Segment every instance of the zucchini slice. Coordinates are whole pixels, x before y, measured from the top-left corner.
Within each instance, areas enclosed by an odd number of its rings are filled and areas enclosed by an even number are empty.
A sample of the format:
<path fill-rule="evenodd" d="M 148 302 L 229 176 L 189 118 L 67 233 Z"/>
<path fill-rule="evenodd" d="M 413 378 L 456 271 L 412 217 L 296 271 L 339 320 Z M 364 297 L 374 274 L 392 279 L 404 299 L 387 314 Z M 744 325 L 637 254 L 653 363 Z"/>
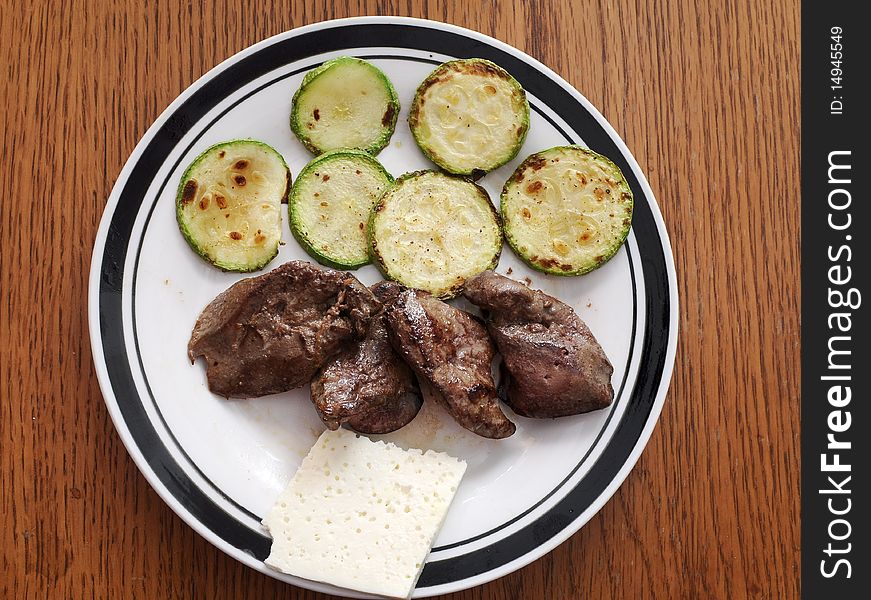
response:
<path fill-rule="evenodd" d="M 385 276 L 406 286 L 426 291 L 442 299 L 454 297 L 459 293 L 466 280 L 497 265 L 501 251 L 503 239 L 498 215 L 486 191 L 473 182 L 434 171 L 420 171 L 401 176 L 376 204 L 369 219 L 368 232 L 371 255 Z"/>
<path fill-rule="evenodd" d="M 394 131 L 400 107 L 395 89 L 385 74 L 369 62 L 356 58 L 344 56 L 328 61 L 306 74 L 300 87 L 293 97 L 290 124 L 292 130 L 310 152 L 317 154 L 340 148 L 356 148 L 376 155 L 387 145 Z"/>
<path fill-rule="evenodd" d="M 373 156 L 360 150 L 342 149 L 320 155 L 307 164 L 298 175 L 292 189 L 289 202 L 290 227 L 294 236 L 303 248 L 320 263 L 338 269 L 355 269 L 370 262 L 366 226 L 372 207 L 393 182 L 393 178 Z"/>
<path fill-rule="evenodd" d="M 413 136 L 424 154 L 440 167 L 450 173 L 477 177 L 510 161 L 517 155 L 526 137 L 529 127 L 529 107 L 524 90 L 516 80 L 502 68 L 487 60 L 474 58 L 447 62 L 439 66 L 420 84 L 411 106 L 408 120 Z"/>
<path fill-rule="evenodd" d="M 633 195 L 620 169 L 609 159 L 588 149 L 577 146 L 561 146 L 533 154 L 520 165 L 506 183 L 501 194 L 501 212 L 507 241 L 514 251 L 528 264 L 537 270 L 556 275 L 580 275 L 600 267 L 619 250 L 630 230 L 633 208 Z"/>
<path fill-rule="evenodd" d="M 281 155 L 267 144 L 253 140 L 234 140 L 213 145 L 199 155 L 184 172 L 179 185 L 176 204 L 176 215 L 181 232 L 195 252 L 218 268 L 228 271 L 249 272 L 261 269 L 277 255 L 281 236 L 281 204 L 286 200 L 291 178 L 289 168 Z"/>

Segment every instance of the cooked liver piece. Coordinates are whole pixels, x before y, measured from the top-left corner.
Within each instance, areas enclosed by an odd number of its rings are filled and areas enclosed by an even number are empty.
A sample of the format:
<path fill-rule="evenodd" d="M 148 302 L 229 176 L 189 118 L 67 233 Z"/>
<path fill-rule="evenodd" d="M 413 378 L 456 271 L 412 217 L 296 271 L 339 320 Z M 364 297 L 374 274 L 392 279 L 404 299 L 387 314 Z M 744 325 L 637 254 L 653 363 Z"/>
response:
<path fill-rule="evenodd" d="M 311 398 L 321 418 L 328 427 L 335 430 L 344 422 L 358 432 L 375 434 L 388 433 L 404 426 L 414 418 L 422 405 L 422 397 L 415 375 L 393 349 L 388 340 L 385 315 L 381 313 L 372 318 L 366 337 L 358 343 L 350 345 L 323 366 L 311 382 Z M 385 303 L 393 301 L 403 289 L 399 284 L 384 281 L 369 287 L 378 300 Z"/>
<path fill-rule="evenodd" d="M 405 289 L 392 304 L 385 306 L 390 343 L 419 377 L 429 382 L 439 394 L 446 408 L 461 426 L 484 437 L 493 438 L 504 438 L 514 434 L 515 426 L 501 410 L 491 372 L 491 362 L 496 352 L 483 325 L 468 313 L 451 306 L 423 292 Z"/>
<path fill-rule="evenodd" d="M 193 363 L 199 355 L 205 357 L 209 390 L 226 397 L 254 397 L 281 392 L 305 385 L 322 365 L 346 346 L 364 337 L 371 317 L 379 311 L 380 305 L 371 292 L 352 275 L 300 261 L 291 261 L 265 274 L 240 281 L 219 295 L 202 311 L 193 330 L 188 347 L 189 357 Z"/>
<path fill-rule="evenodd" d="M 463 292 L 466 298 L 489 313 L 487 327 L 504 360 L 499 393 L 517 414 L 530 417 L 556 417 L 583 413 L 607 407 L 613 399 L 611 380 L 613 367 L 590 330 L 571 307 L 540 291 L 532 290 L 520 283 L 487 270 L 467 283 Z"/>

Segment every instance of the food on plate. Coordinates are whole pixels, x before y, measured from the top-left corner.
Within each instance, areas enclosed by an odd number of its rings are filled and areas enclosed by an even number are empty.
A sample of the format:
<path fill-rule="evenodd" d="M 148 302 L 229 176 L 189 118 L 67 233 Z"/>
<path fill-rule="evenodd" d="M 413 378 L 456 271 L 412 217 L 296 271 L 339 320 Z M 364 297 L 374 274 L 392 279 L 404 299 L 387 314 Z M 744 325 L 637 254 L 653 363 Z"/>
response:
<path fill-rule="evenodd" d="M 281 235 L 280 203 L 289 197 L 290 229 L 308 254 L 327 267 L 352 270 L 373 261 L 389 281 L 367 288 L 351 275 L 300 261 L 289 262 L 264 275 L 240 281 L 213 300 L 201 313 L 187 346 L 190 360 L 204 356 L 209 390 L 227 397 L 252 397 L 281 392 L 311 383 L 311 399 L 322 421 L 333 431 L 344 424 L 360 433 L 385 434 L 409 424 L 423 405 L 419 377 L 462 427 L 486 438 L 510 437 L 517 429 L 500 407 L 500 395 L 520 416 L 555 417 L 601 409 L 612 402 L 611 364 L 588 328 L 568 304 L 495 273 L 505 235 L 518 256 L 538 270 L 559 275 L 579 275 L 598 267 L 617 252 L 631 228 L 633 194 L 618 167 L 607 158 L 580 146 L 559 146 L 529 156 L 506 182 L 501 195 L 501 218 L 485 190 L 464 176 L 478 177 L 516 157 L 529 129 L 529 106 L 522 88 L 503 68 L 483 59 L 454 60 L 440 65 L 418 87 L 408 120 L 413 134 L 422 151 L 447 173 L 431 170 L 408 173 L 395 180 L 374 157 L 390 140 L 400 108 L 396 93 L 386 75 L 367 61 L 345 56 L 328 61 L 307 74 L 293 98 L 291 128 L 316 157 L 303 168 L 290 191 L 290 172 L 282 156 L 261 141 L 235 140 L 210 147 L 187 168 L 178 189 L 177 214 L 182 233 L 199 254 L 223 270 L 259 270 L 277 254 Z M 443 302 L 461 293 L 485 311 L 487 323 Z M 497 347 L 503 356 L 502 379 L 497 391 L 490 369 Z"/>
<path fill-rule="evenodd" d="M 498 215 L 486 191 L 472 182 L 433 171 L 421 171 L 402 175 L 376 204 L 370 216 L 368 231 L 371 256 L 386 277 L 409 287 L 424 290 L 442 299 L 448 299 L 458 294 L 467 279 L 497 264 L 503 243 Z"/>
<path fill-rule="evenodd" d="M 208 386 L 212 392 L 227 397 L 254 397 L 281 392 L 305 385 L 323 364 L 348 345 L 364 338 L 371 318 L 380 310 L 380 304 L 368 289 L 351 275 L 300 261 L 290 261 L 263 275 L 241 280 L 215 298 L 201 313 L 192 332 L 188 347 L 189 357 L 192 363 L 200 356 L 205 357 Z"/>
<path fill-rule="evenodd" d="M 306 251 L 320 263 L 339 269 L 355 269 L 370 262 L 366 229 L 371 209 L 394 180 L 377 160 L 368 153 L 358 150 L 341 149 L 322 154 L 307 164 L 298 175 L 291 191 L 289 203 L 290 227 L 295 238 Z"/>
<path fill-rule="evenodd" d="M 273 539 L 270 553 L 265 562 L 268 566 L 285 573 L 366 593 L 395 598 L 410 598 L 430 549 L 443 522 L 466 468 L 465 462 L 440 452 L 402 449 L 390 443 L 377 442 L 341 429 L 322 434 L 263 521 Z"/>
<path fill-rule="evenodd" d="M 633 207 L 633 194 L 620 169 L 609 159 L 588 149 L 577 146 L 561 146 L 533 154 L 521 163 L 506 183 L 501 194 L 501 211 L 506 239 L 513 250 L 528 264 L 537 270 L 556 275 L 581 275 L 601 266 L 620 249 L 630 230 Z"/>
<path fill-rule="evenodd" d="M 491 365 L 495 350 L 484 326 L 470 314 L 449 305 L 428 293 L 414 290 L 405 290 L 391 303 L 385 306 L 389 339 L 394 348 L 419 377 L 431 384 L 446 409 L 461 426 L 483 437 L 499 439 L 513 435 L 516 426 L 502 413 L 491 372 Z"/>
<path fill-rule="evenodd" d="M 516 156 L 526 137 L 529 126 L 529 107 L 524 90 L 510 74 L 496 64 L 480 58 L 448 61 L 435 69 L 419 86 L 410 109 L 408 121 L 413 135 L 421 150 L 438 166 L 450 173 L 477 177 L 506 163 Z"/>
<path fill-rule="evenodd" d="M 286 200 L 291 181 L 291 174 L 283 157 L 269 145 L 255 140 L 246 139 L 224 142 L 211 146 L 196 158 L 184 172 L 177 191 L 176 216 L 181 232 L 193 250 L 210 263 L 226 271 L 249 272 L 261 269 L 277 255 L 281 237 L 281 204 Z"/>
<path fill-rule="evenodd" d="M 323 366 L 311 382 L 311 398 L 323 422 L 334 431 L 344 422 L 357 432 L 375 434 L 388 433 L 404 426 L 416 416 L 422 404 L 421 392 L 414 374 L 393 349 L 388 341 L 385 315 L 381 313 L 371 319 L 366 336 L 358 343 L 350 345 Z M 376 298 L 386 304 L 394 300 L 403 289 L 399 284 L 382 281 L 370 287 Z"/>
<path fill-rule="evenodd" d="M 387 145 L 394 131 L 400 107 L 396 92 L 387 76 L 373 64 L 357 58 L 343 56 L 328 61 L 306 74 L 300 87 L 293 97 L 290 121 L 291 129 L 308 150 L 317 154 L 340 148 L 356 148 L 376 155 Z"/>
<path fill-rule="evenodd" d="M 604 352 L 587 326 L 570 306 L 540 291 L 530 289 L 521 283 L 488 270 L 466 283 L 464 297 L 488 313 L 487 328 L 504 359 L 499 394 L 517 414 L 530 417 L 557 417 L 578 414 L 607 407 L 613 399 L 611 380 L 613 368 Z"/>

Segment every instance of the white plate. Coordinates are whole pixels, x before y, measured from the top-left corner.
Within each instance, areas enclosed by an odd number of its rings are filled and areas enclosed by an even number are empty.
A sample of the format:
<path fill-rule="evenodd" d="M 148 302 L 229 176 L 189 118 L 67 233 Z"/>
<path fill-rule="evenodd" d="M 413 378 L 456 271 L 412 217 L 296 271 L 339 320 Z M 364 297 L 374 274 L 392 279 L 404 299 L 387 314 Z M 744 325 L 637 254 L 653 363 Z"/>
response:
<path fill-rule="evenodd" d="M 505 179 L 527 154 L 557 145 L 578 142 L 610 157 L 621 167 L 636 197 L 633 228 L 625 247 L 601 269 L 580 278 L 559 278 L 531 271 L 506 246 L 498 268 L 571 304 L 594 332 L 614 365 L 615 402 L 608 410 L 554 420 L 514 418 L 517 434 L 503 441 L 485 440 L 462 429 L 430 402 L 410 426 L 385 437 L 402 445 L 443 450 L 468 461 L 468 470 L 419 582 L 415 597 L 453 592 L 489 581 L 535 560 L 579 529 L 611 496 L 639 457 L 660 412 L 673 366 L 677 328 L 677 300 L 674 267 L 667 235 L 649 185 L 625 145 L 595 108 L 559 76 L 520 51 L 476 32 L 435 22 L 381 17 L 325 22 L 284 33 L 250 47 L 214 68 L 177 98 L 146 133 L 125 166 L 111 194 L 97 236 L 91 269 L 89 313 L 94 360 L 105 400 L 121 438 L 144 475 L 174 511 L 209 541 L 249 566 L 302 587 L 336 593 L 333 587 L 275 573 L 263 564 L 270 542 L 258 526 L 261 517 L 287 482 L 323 428 L 308 399 L 308 388 L 259 399 L 228 401 L 208 393 L 201 363 L 191 367 L 186 358 L 186 343 L 198 313 L 214 296 L 244 276 L 220 272 L 206 264 L 188 248 L 175 223 L 174 198 L 181 172 L 196 155 L 213 143 L 245 136 L 263 140 L 282 152 L 295 176 L 311 157 L 293 135 L 288 124 L 291 97 L 306 72 L 328 59 L 345 54 L 368 59 L 386 72 L 396 87 L 403 108 L 392 143 L 377 157 L 395 175 L 432 166 L 415 146 L 405 121 L 415 87 L 438 63 L 457 57 L 486 57 L 508 70 L 526 89 L 532 110 L 531 131 L 517 159 L 480 180 L 496 202 Z M 289 233 L 284 218 L 284 245 L 270 268 L 292 259 L 309 259 Z M 381 278 L 371 265 L 355 273 L 367 285 Z"/>

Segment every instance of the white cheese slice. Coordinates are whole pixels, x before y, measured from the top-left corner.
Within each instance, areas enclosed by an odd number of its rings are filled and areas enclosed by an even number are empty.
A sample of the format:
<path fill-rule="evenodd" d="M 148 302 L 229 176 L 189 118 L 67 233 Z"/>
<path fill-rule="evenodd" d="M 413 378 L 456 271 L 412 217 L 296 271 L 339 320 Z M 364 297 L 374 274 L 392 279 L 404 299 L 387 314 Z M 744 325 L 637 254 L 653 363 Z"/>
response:
<path fill-rule="evenodd" d="M 263 521 L 274 539 L 266 564 L 282 572 L 363 592 L 397 598 L 410 597 L 435 537 L 441 526 L 466 467 L 465 462 L 436 451 L 406 450 L 389 443 L 376 442 L 343 429 L 323 433 Z"/>

